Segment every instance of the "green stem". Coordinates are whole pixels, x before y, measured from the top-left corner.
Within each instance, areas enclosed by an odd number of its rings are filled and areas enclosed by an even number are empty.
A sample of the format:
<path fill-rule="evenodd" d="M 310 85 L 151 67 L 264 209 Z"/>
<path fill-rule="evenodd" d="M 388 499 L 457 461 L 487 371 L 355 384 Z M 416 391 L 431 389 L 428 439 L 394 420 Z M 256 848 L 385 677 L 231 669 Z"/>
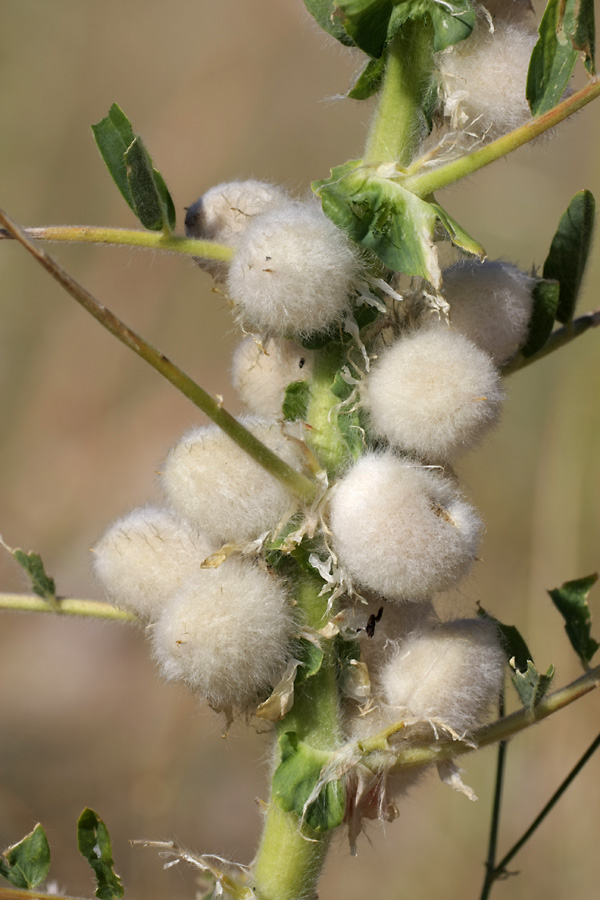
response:
<path fill-rule="evenodd" d="M 431 29 L 420 20 L 406 22 L 388 47 L 386 66 L 378 103 L 365 150 L 364 160 L 367 165 L 393 161 L 403 165 L 409 165 L 421 141 L 426 125 L 422 109 L 433 67 Z"/>
<path fill-rule="evenodd" d="M 23 229 L 24 233 L 33 239 L 54 242 L 92 243 L 119 246 L 132 246 L 144 249 L 176 253 L 228 262 L 233 258 L 235 252 L 233 248 L 209 241 L 202 241 L 171 234 L 167 236 L 161 233 L 129 229 L 109 228 L 94 226 L 48 226 Z M 14 235 L 8 230 L 0 230 L 0 239 L 13 239 Z"/>
<path fill-rule="evenodd" d="M 312 900 L 332 836 L 332 831 L 317 832 L 300 823 L 299 817 L 294 812 L 286 812 L 271 798 L 266 814 L 263 834 L 253 868 L 253 888 L 257 900 Z M 334 751 L 340 744 L 342 738 L 336 672 L 337 663 L 334 641 L 323 639 L 324 658 L 319 672 L 306 681 L 296 685 L 293 708 L 279 725 L 279 732 L 295 732 L 300 739 L 316 749 Z M 323 583 L 319 578 L 302 580 L 297 594 L 298 604 L 304 612 L 306 626 L 316 629 L 323 627 L 327 620 L 327 599 L 318 596 Z"/>
<path fill-rule="evenodd" d="M 556 791 L 542 810 L 522 836 L 498 864 L 495 868 L 493 873 L 495 880 L 505 874 L 505 868 L 536 830 L 578 774 L 600 745 L 600 734 L 596 738 Z"/>
<path fill-rule="evenodd" d="M 34 595 L 27 595 L 3 593 L 0 596 L 0 609 L 14 610 L 32 612 L 52 613 L 71 616 L 86 617 L 109 620 L 137 622 L 137 618 L 134 614 L 118 609 L 107 602 L 69 598 L 65 599 L 57 599 L 56 605 L 52 605 L 42 598 Z"/>
<path fill-rule="evenodd" d="M 345 350 L 343 346 L 333 343 L 324 348 L 315 352 L 314 370 L 310 385 L 310 399 L 306 421 L 309 426 L 306 442 L 311 448 L 319 461 L 330 474 L 334 473 L 348 461 L 348 448 L 338 428 L 338 415 L 336 409 L 340 403 L 340 398 L 332 394 L 331 387 L 336 373 L 345 360 Z"/>
<path fill-rule="evenodd" d="M 164 355 L 127 326 L 109 310 L 101 304 L 45 251 L 33 243 L 23 230 L 0 209 L 0 220 L 8 230 L 87 312 L 114 336 L 152 366 L 200 409 L 249 455 L 268 472 L 297 496 L 307 501 L 314 499 L 318 490 L 315 483 L 291 467 L 270 450 L 223 408 L 220 401 L 206 392 Z"/>
<path fill-rule="evenodd" d="M 546 113 L 533 119 L 511 132 L 473 152 L 426 172 L 417 171 L 405 177 L 402 181 L 402 187 L 413 192 L 420 197 L 426 197 L 434 192 L 470 175 L 527 143 L 556 125 L 586 105 L 600 95 L 600 79 L 594 78 L 582 89 L 576 92 Z"/>
<path fill-rule="evenodd" d="M 0 887 L 0 900 L 80 900 L 72 895 L 64 895 L 53 893 L 49 893 L 41 892 L 36 889 L 29 891 Z"/>
<path fill-rule="evenodd" d="M 512 374 L 547 356 L 557 350 L 566 345 L 589 329 L 600 326 L 600 309 L 595 311 L 582 315 L 565 326 L 553 332 L 546 343 L 538 352 L 531 356 L 525 357 L 519 353 L 500 370 L 503 376 Z"/>

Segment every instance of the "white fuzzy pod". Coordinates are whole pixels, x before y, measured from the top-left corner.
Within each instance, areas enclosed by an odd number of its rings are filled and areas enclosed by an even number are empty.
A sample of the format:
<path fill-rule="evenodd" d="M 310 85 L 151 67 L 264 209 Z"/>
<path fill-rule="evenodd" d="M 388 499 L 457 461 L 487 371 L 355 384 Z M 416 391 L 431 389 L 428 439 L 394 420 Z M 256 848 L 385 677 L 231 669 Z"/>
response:
<path fill-rule="evenodd" d="M 134 613 L 144 622 L 155 621 L 162 609 L 187 580 L 198 572 L 202 563 L 215 549 L 205 536 L 187 527 L 168 510 L 149 506 L 136 510 L 115 522 L 107 531 L 93 549 L 93 567 L 110 600 L 114 605 Z"/>
<path fill-rule="evenodd" d="M 530 57 L 538 36 L 534 28 L 525 22 L 496 19 L 493 33 L 484 17 L 478 19 L 470 37 L 435 55 L 445 116 L 451 119 L 453 129 L 466 131 L 474 135 L 493 139 L 522 125 L 531 117 L 525 91 Z"/>
<path fill-rule="evenodd" d="M 241 237 L 238 251 L 230 265 L 227 282 L 229 294 L 238 307 L 240 317 L 245 324 L 260 331 L 287 336 L 304 336 L 327 330 L 340 319 L 348 307 L 348 298 L 360 270 L 360 259 L 357 250 L 340 230 L 327 218 L 316 203 L 290 202 L 253 219 Z"/>
<path fill-rule="evenodd" d="M 275 527 L 294 506 L 294 496 L 288 489 L 267 472 L 216 426 L 197 427 L 187 433 L 169 453 L 162 468 L 161 484 L 170 505 L 184 518 L 208 535 L 210 539 L 220 544 L 232 541 L 243 542 L 254 539 Z M 298 441 L 286 435 L 279 421 L 262 421 L 249 418 L 240 420 L 255 436 L 286 462 L 298 470 L 302 469 L 303 451 Z"/>
<path fill-rule="evenodd" d="M 361 737 L 374 733 L 396 722 L 408 720 L 423 726 L 431 732 L 430 722 L 443 734 L 440 726 L 445 725 L 461 736 L 485 722 L 493 703 L 497 701 L 502 685 L 505 666 L 505 655 L 499 643 L 495 625 L 479 620 L 459 620 L 438 624 L 429 629 L 413 631 L 395 645 L 388 654 L 387 662 L 377 672 L 374 683 L 376 710 L 372 715 L 352 722 L 352 733 Z"/>
<path fill-rule="evenodd" d="M 236 348 L 232 363 L 232 382 L 241 399 L 251 412 L 259 415 L 281 417 L 285 390 L 290 383 L 307 380 L 311 378 L 315 354 L 293 341 L 282 338 L 270 338 L 261 345 L 252 335 L 247 335 Z"/>
<path fill-rule="evenodd" d="M 468 260 L 455 265 L 443 271 L 443 292 L 450 305 L 451 330 L 460 332 L 489 354 L 498 366 L 515 354 L 526 338 L 533 305 L 532 293 L 536 280 L 513 265 L 500 261 L 481 262 Z"/>
<path fill-rule="evenodd" d="M 250 179 L 248 180 L 222 183 L 212 187 L 192 205 L 188 208 L 185 220 L 185 230 L 188 237 L 204 240 L 209 240 L 236 247 L 243 232 L 254 217 L 287 202 L 289 197 L 283 188 L 261 181 Z M 229 264 L 211 260 L 200 259 L 200 264 L 218 280 L 225 280 Z"/>
<path fill-rule="evenodd" d="M 492 16 L 494 21 L 498 19 L 503 21 L 512 22 L 519 21 L 527 23 L 531 26 L 532 20 L 532 16 L 534 11 L 530 0 L 485 0 L 479 7 L 483 7 L 482 14 L 485 18 L 484 10 Z"/>
<path fill-rule="evenodd" d="M 279 680 L 285 668 L 294 622 L 290 604 L 282 581 L 270 575 L 243 559 L 230 559 L 217 569 L 204 570 L 188 582 L 163 613 L 152 633 L 153 647 L 162 674 L 168 681 L 182 681 L 217 710 L 245 708 Z"/>
<path fill-rule="evenodd" d="M 403 460 L 389 452 L 365 454 L 337 485 L 331 501 L 330 518 L 333 544 L 339 560 L 356 584 L 379 593 L 388 600 L 426 601 L 432 594 L 455 586 L 470 569 L 478 548 L 482 524 L 475 510 L 462 498 L 453 480 L 438 473 Z"/>
<path fill-rule="evenodd" d="M 402 337 L 375 362 L 362 388 L 362 398 L 369 415 L 373 433 L 406 451 L 411 451 L 431 461 L 451 461 L 474 446 L 498 419 L 504 394 L 499 375 L 489 356 L 461 334 L 450 330 L 446 323 L 440 322 Z"/>

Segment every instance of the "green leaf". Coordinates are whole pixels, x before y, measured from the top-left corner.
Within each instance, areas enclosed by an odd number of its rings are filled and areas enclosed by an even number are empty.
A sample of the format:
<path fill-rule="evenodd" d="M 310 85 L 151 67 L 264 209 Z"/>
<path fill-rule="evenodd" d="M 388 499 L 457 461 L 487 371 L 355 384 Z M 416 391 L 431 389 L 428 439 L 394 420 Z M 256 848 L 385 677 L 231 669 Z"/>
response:
<path fill-rule="evenodd" d="M 94 137 L 101 155 L 112 177 L 125 200 L 135 213 L 135 209 L 127 176 L 124 154 L 135 138 L 131 125 L 127 117 L 115 102 L 111 107 L 107 116 L 98 123 L 92 126 Z"/>
<path fill-rule="evenodd" d="M 479 605 L 477 611 L 479 616 L 494 623 L 499 633 L 501 643 L 506 655 L 507 662 L 511 663 L 516 670 L 522 673 L 526 673 L 528 668 L 528 663 L 532 662 L 533 658 L 525 641 L 516 626 L 505 625 Z"/>
<path fill-rule="evenodd" d="M 558 281 L 560 286 L 559 302 L 556 317 L 564 325 L 573 318 L 576 304 L 589 253 L 595 216 L 595 201 L 592 192 L 585 190 L 579 192 L 574 196 L 560 221 L 543 268 L 543 278 Z"/>
<path fill-rule="evenodd" d="M 103 900 L 120 900 L 125 893 L 119 876 L 115 873 L 109 833 L 105 824 L 94 811 L 89 808 L 85 808 L 79 818 L 77 825 L 77 835 L 79 851 L 89 863 L 94 872 L 97 885 L 95 896 Z"/>
<path fill-rule="evenodd" d="M 294 650 L 294 656 L 303 664 L 297 669 L 296 680 L 297 683 L 302 683 L 317 674 L 321 667 L 324 656 L 324 651 L 312 642 L 300 637 Z"/>
<path fill-rule="evenodd" d="M 565 628 L 571 644 L 583 664 L 586 668 L 600 646 L 596 640 L 591 637 L 591 615 L 588 604 L 588 594 L 598 579 L 598 573 L 592 575 L 564 583 L 561 587 L 548 592 L 554 604 L 565 620 Z"/>
<path fill-rule="evenodd" d="M 57 604 L 55 580 L 46 574 L 41 557 L 37 554 L 33 552 L 27 553 L 19 548 L 14 549 L 10 547 L 0 538 L 0 544 L 12 555 L 15 560 L 24 570 L 28 574 L 33 592 L 53 606 Z"/>
<path fill-rule="evenodd" d="M 367 99 L 377 93 L 381 86 L 387 55 L 383 54 L 379 59 L 370 59 L 350 90 L 347 95 L 350 99 L 362 100 Z"/>
<path fill-rule="evenodd" d="M 467 0 L 450 0 L 441 4 L 435 0 L 397 0 L 336 0 L 340 11 L 340 20 L 347 34 L 357 46 L 373 58 L 381 57 L 387 45 L 408 20 L 429 18 L 433 26 L 433 51 L 441 50 L 468 37 L 474 27 L 475 13 L 472 4 Z"/>
<path fill-rule="evenodd" d="M 144 226 L 150 230 L 163 230 L 168 232 L 175 227 L 176 217 L 174 204 L 161 174 L 153 167 L 151 159 L 140 137 L 134 134 L 130 121 L 117 104 L 112 104 L 108 116 L 92 127 L 93 134 L 102 157 L 112 177 L 125 200 Z"/>
<path fill-rule="evenodd" d="M 554 324 L 558 307 L 560 292 L 560 284 L 555 281 L 539 280 L 532 290 L 533 304 L 533 309 L 526 342 L 521 351 L 524 357 L 531 357 L 543 348 L 551 334 Z"/>
<path fill-rule="evenodd" d="M 50 864 L 50 850 L 46 834 L 41 824 L 37 824 L 34 829 L 19 842 L 6 849 L 0 857 L 0 875 L 17 888 L 25 890 L 32 890 L 46 879 Z"/>
<path fill-rule="evenodd" d="M 308 801 L 320 782 L 322 773 L 328 762 L 330 753 L 316 749 L 300 740 L 295 732 L 284 732 L 279 739 L 281 761 L 273 776 L 273 798 L 284 811 L 293 812 L 314 831 L 319 833 L 330 830 L 340 825 L 344 818 L 346 802 L 344 784 L 340 781 L 328 781 L 322 785 L 316 798 L 307 806 Z"/>
<path fill-rule="evenodd" d="M 342 43 L 347 46 L 352 46 L 353 43 L 346 33 L 342 24 L 337 6 L 336 0 L 303 0 L 307 9 L 323 29 Z"/>
<path fill-rule="evenodd" d="M 126 165 L 127 177 L 131 191 L 134 211 L 144 227 L 151 231 L 171 230 L 174 223 L 174 209 L 170 211 L 169 204 L 170 197 L 163 179 L 153 168 L 152 161 L 140 137 L 136 136 L 134 140 L 125 153 L 124 157 Z"/>
<path fill-rule="evenodd" d="M 527 79 L 526 94 L 533 116 L 540 115 L 552 109 L 560 100 L 565 90 L 580 52 L 585 53 L 585 67 L 591 75 L 594 71 L 595 33 L 593 0 L 549 0 L 538 29 L 539 37 L 532 54 Z"/>
<path fill-rule="evenodd" d="M 312 183 L 313 190 L 320 196 L 324 212 L 338 227 L 347 232 L 353 240 L 375 253 L 390 269 L 410 275 L 423 277 L 436 288 L 441 287 L 441 273 L 433 240 L 437 222 L 441 222 L 451 240 L 462 249 L 482 257 L 486 253 L 437 203 L 429 203 L 402 187 L 400 177 L 385 177 L 376 167 L 364 165 L 361 160 L 354 160 L 332 169 L 330 178 Z"/>
<path fill-rule="evenodd" d="M 288 421 L 305 420 L 308 413 L 308 407 L 310 402 L 311 392 L 310 384 L 306 381 L 299 381 L 289 384 L 286 389 L 282 407 L 284 419 Z"/>
<path fill-rule="evenodd" d="M 517 669 L 514 673 L 512 681 L 523 705 L 527 710 L 533 710 L 543 698 L 547 692 L 550 686 L 554 676 L 554 668 L 552 665 L 548 668 L 547 672 L 543 674 L 538 671 L 532 661 L 528 660 L 526 672 L 522 672 Z"/>

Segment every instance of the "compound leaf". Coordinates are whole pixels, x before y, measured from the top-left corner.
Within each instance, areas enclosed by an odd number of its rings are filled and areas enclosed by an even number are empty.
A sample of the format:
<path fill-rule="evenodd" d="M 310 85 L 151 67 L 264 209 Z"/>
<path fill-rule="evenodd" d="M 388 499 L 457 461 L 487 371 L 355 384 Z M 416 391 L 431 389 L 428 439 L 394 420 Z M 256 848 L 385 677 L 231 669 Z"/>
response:
<path fill-rule="evenodd" d="M 143 226 L 151 230 L 168 232 L 175 227 L 176 215 L 173 201 L 162 176 L 153 166 L 151 158 L 140 137 L 134 134 L 130 121 L 116 103 L 110 107 L 108 116 L 92 127 L 93 134 L 102 157 L 112 177 L 124 198 Z"/>
<path fill-rule="evenodd" d="M 6 849 L 0 857 L 0 875 L 19 889 L 32 890 L 46 879 L 50 864 L 50 849 L 45 831 L 41 824 L 37 824 L 34 829 L 19 842 Z"/>
<path fill-rule="evenodd" d="M 595 201 L 591 192 L 586 189 L 577 193 L 572 199 L 566 211 L 562 216 L 552 241 L 548 256 L 544 264 L 543 278 L 558 281 L 560 286 L 559 299 L 556 315 L 557 320 L 564 324 L 570 321 L 573 317 L 577 300 L 589 253 L 595 217 Z"/>
<path fill-rule="evenodd" d="M 344 784 L 338 780 L 321 782 L 323 771 L 329 759 L 328 752 L 317 750 L 308 744 L 299 740 L 296 732 L 284 732 L 279 739 L 281 760 L 273 776 L 273 796 L 278 805 L 285 811 L 294 813 L 315 832 L 323 832 L 335 828 L 343 821 L 346 802 Z M 316 793 L 315 799 L 310 799 Z"/>
<path fill-rule="evenodd" d="M 121 880 L 114 870 L 114 864 L 109 833 L 105 824 L 95 811 L 89 808 L 85 808 L 79 818 L 77 825 L 77 835 L 79 851 L 89 863 L 94 872 L 97 885 L 95 896 L 102 900 L 120 900 L 124 894 L 124 890 Z"/>
<path fill-rule="evenodd" d="M 571 643 L 585 668 L 588 665 L 600 645 L 591 635 L 591 615 L 588 604 L 588 594 L 598 579 L 598 573 L 592 575 L 564 583 L 561 587 L 548 592 L 554 604 L 565 620 L 565 629 Z"/>

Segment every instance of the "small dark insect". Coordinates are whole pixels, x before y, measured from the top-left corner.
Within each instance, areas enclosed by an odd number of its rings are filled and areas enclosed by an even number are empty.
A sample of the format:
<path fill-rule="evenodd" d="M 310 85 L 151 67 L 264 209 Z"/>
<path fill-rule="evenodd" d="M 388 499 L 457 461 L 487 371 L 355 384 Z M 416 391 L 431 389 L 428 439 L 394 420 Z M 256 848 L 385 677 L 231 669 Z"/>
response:
<path fill-rule="evenodd" d="M 299 368 L 303 368 L 305 364 L 305 358 L 300 358 L 299 363 Z"/>
<path fill-rule="evenodd" d="M 374 636 L 376 624 L 381 620 L 383 613 L 383 607 L 380 607 L 377 614 L 372 614 L 369 618 L 365 630 L 368 637 L 371 638 Z"/>

